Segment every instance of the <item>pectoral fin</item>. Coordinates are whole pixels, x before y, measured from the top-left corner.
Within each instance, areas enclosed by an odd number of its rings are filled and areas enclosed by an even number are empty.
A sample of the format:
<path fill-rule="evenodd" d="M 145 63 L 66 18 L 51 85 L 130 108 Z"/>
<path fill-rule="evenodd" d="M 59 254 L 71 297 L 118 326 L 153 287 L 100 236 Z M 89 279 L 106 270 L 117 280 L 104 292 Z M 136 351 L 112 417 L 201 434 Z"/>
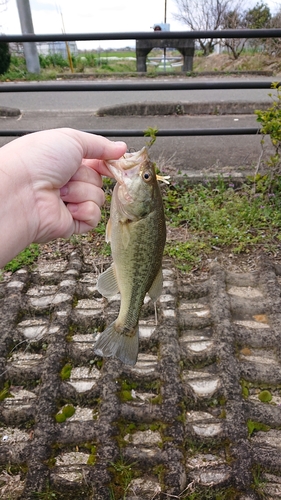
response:
<path fill-rule="evenodd" d="M 152 285 L 148 292 L 148 294 L 151 298 L 154 301 L 158 300 L 157 299 L 161 294 L 163 286 L 163 278 L 162 269 L 161 267 L 157 275 L 154 280 Z"/>
<path fill-rule="evenodd" d="M 100 294 L 107 298 L 114 296 L 118 293 L 119 293 L 119 289 L 116 277 L 115 271 L 114 264 L 113 264 L 101 274 L 100 274 L 98 278 L 97 287 Z"/>
<path fill-rule="evenodd" d="M 106 232 L 105 241 L 108 243 L 112 242 L 111 241 L 111 229 L 112 223 L 111 225 L 111 220 L 109 217 L 109 219 L 106 226 Z"/>

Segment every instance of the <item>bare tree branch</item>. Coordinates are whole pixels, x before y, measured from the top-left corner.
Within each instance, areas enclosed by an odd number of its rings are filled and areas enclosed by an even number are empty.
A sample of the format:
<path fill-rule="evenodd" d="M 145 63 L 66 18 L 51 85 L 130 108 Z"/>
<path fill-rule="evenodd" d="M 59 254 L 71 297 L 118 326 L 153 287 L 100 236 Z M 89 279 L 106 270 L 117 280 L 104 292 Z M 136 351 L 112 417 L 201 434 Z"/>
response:
<path fill-rule="evenodd" d="M 178 12 L 174 14 L 174 18 L 187 25 L 189 29 L 193 31 L 198 30 L 217 30 L 222 28 L 224 19 L 226 15 L 229 11 L 239 9 L 242 3 L 242 0 L 176 0 Z M 205 55 L 212 53 L 217 42 L 217 40 L 211 39 L 198 39 L 199 43 Z"/>

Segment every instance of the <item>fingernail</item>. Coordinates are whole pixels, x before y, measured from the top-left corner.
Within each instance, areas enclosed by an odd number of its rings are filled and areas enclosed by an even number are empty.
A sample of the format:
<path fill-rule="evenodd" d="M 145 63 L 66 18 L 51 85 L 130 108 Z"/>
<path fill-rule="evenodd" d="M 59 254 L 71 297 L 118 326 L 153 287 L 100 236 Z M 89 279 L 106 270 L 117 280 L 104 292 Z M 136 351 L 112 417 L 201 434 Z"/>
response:
<path fill-rule="evenodd" d="M 60 190 L 60 195 L 63 196 L 67 195 L 68 193 L 68 188 L 67 186 L 63 186 Z"/>

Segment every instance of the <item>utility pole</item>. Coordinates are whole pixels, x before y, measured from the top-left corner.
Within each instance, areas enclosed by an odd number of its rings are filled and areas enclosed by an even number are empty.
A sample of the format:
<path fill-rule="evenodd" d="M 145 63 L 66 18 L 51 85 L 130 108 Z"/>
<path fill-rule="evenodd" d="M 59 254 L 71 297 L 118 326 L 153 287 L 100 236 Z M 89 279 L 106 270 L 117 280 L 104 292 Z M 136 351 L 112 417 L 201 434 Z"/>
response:
<path fill-rule="evenodd" d="M 20 21 L 22 34 L 34 34 L 34 30 L 33 25 L 29 0 L 17 0 L 17 5 Z M 24 42 L 23 44 L 25 57 L 26 61 L 27 70 L 31 73 L 40 74 L 40 66 L 38 54 L 36 44 L 35 42 Z"/>
<path fill-rule="evenodd" d="M 164 9 L 164 22 L 166 25 L 167 17 L 167 0 L 165 0 Z M 166 46 L 164 49 L 164 72 L 166 72 Z"/>

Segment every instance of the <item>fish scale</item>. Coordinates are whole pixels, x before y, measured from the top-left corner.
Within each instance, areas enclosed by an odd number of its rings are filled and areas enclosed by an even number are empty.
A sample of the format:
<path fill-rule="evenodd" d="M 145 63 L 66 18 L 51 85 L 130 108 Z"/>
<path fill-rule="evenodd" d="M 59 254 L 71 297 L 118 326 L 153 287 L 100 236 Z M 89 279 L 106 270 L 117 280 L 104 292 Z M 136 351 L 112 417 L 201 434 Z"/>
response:
<path fill-rule="evenodd" d="M 147 227 L 147 222 L 144 228 L 137 228 L 136 235 L 137 241 L 133 242 L 132 248 L 135 252 L 130 256 L 131 248 L 128 248 L 120 262 L 118 260 L 118 255 L 121 255 L 122 250 L 119 251 L 118 244 L 114 250 L 113 256 L 116 254 L 116 261 L 121 267 L 123 263 L 122 273 L 128 277 L 128 285 L 132 284 L 132 289 L 130 295 L 130 301 L 127 314 L 126 326 L 135 325 L 136 319 L 139 315 L 140 309 L 142 305 L 145 294 L 150 289 L 155 275 L 161 266 L 161 259 L 162 255 L 157 256 L 156 250 L 161 249 L 161 241 L 155 246 L 155 238 L 150 238 L 150 233 L 143 230 Z M 156 253 L 156 259 L 151 260 L 151 253 Z M 150 224 L 153 221 L 146 221 Z M 148 248 L 150 248 L 150 252 L 148 252 Z M 138 262 L 138 266 L 136 266 L 136 262 Z"/>
<path fill-rule="evenodd" d="M 95 353 L 106 357 L 115 356 L 125 363 L 133 365 L 137 361 L 138 347 L 138 322 L 141 309 L 146 292 L 155 301 L 161 293 L 162 287 L 162 259 L 166 236 L 166 231 L 163 204 L 154 164 L 150 161 L 147 151 L 144 147 L 139 153 L 127 153 L 123 159 L 106 163 L 117 180 L 112 197 L 110 216 L 107 233 L 111 246 L 113 261 L 111 268 L 100 275 L 98 282 L 98 289 L 106 298 L 115 294 L 117 288 L 121 295 L 121 304 L 118 318 L 101 333 L 95 345 Z"/>

